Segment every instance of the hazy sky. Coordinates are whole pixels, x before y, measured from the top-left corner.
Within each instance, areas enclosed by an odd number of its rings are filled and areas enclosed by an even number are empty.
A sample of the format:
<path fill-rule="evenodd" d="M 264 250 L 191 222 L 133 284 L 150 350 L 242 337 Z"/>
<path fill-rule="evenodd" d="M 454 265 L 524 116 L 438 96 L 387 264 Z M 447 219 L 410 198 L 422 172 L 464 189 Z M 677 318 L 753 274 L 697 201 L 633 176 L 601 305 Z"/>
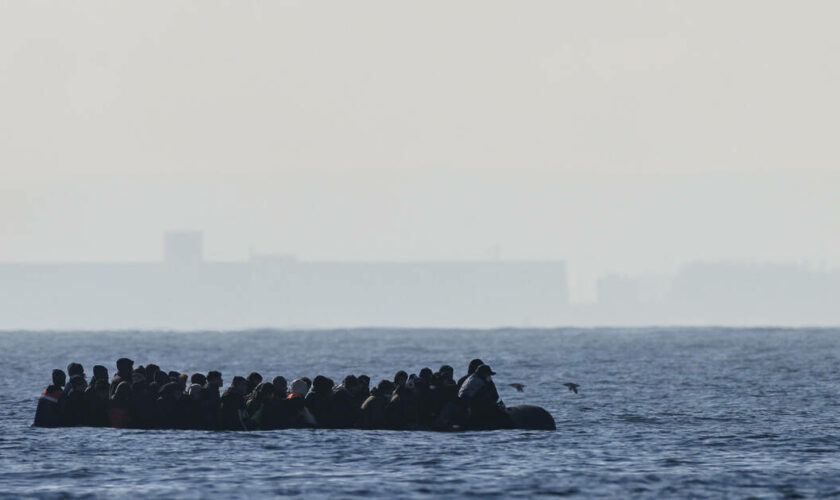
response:
<path fill-rule="evenodd" d="M 126 1 L 49 2 L 0 0 L 0 260 L 154 260 L 161 256 L 161 233 L 168 229 L 203 229 L 209 259 L 244 259 L 249 251 L 292 253 L 307 259 L 486 259 L 498 253 L 504 259 L 567 259 L 575 298 L 590 297 L 594 278 L 606 272 L 667 272 L 688 259 L 740 259 L 840 266 L 840 47 L 840 3 L 773 1 L 468 2 Z"/>

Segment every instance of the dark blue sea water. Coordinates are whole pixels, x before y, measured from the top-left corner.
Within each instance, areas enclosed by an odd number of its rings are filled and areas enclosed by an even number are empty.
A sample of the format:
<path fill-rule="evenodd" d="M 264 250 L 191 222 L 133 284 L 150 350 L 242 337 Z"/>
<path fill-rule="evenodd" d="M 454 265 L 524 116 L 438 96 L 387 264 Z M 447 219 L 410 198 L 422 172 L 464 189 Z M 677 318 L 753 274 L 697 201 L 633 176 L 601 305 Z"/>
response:
<path fill-rule="evenodd" d="M 248 497 L 274 495 L 317 497 L 504 497 L 550 495 L 586 497 L 761 497 L 840 496 L 840 330 L 700 329 L 595 329 L 464 331 L 405 330 L 210 332 L 0 333 L 0 492 L 10 496 L 89 497 Z M 90 373 L 93 364 L 104 364 L 113 372 L 116 358 L 129 356 L 139 364 L 155 362 L 166 370 L 195 371 L 222 370 L 226 384 L 232 376 L 256 370 L 268 378 L 279 374 L 289 378 L 324 374 L 336 379 L 365 372 L 376 381 L 404 368 L 410 372 L 447 363 L 462 373 L 471 357 L 481 357 L 497 371 L 496 382 L 507 404 L 531 403 L 546 407 L 557 419 L 557 432 L 513 431 L 450 433 L 337 430 L 294 430 L 259 432 L 151 431 L 79 428 L 30 429 L 37 396 L 49 380 L 51 370 L 79 360 Z M 569 393 L 563 382 L 579 382 L 581 394 Z M 526 391 L 518 394 L 506 383 L 525 383 Z"/>

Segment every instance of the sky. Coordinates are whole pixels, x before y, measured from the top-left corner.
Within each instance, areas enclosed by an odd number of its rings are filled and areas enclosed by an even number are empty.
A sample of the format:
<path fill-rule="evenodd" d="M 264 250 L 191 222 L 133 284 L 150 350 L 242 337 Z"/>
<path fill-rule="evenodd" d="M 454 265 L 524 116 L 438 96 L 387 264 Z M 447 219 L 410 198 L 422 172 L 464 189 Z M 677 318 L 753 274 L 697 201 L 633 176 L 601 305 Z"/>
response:
<path fill-rule="evenodd" d="M 208 260 L 246 259 L 249 252 L 293 254 L 308 260 L 562 259 L 568 262 L 573 301 L 591 299 L 597 277 L 610 273 L 668 273 L 693 260 L 795 262 L 814 267 L 840 267 L 840 114 L 839 3 L 831 1 L 614 1 L 455 2 L 151 1 L 0 1 L 0 261 L 143 261 L 160 259 L 162 232 L 175 229 L 203 229 Z"/>

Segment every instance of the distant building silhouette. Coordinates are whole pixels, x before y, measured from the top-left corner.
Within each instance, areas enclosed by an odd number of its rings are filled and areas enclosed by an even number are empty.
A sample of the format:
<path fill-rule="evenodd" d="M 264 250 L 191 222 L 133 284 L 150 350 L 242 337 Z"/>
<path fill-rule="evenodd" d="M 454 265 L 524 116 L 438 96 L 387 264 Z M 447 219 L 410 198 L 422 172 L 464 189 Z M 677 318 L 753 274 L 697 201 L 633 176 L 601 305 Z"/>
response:
<path fill-rule="evenodd" d="M 254 255 L 251 260 L 236 262 L 208 262 L 203 260 L 201 232 L 179 232 L 164 235 L 164 262 L 111 264 L 103 263 L 58 264 L 0 264 L 0 328 L 49 329 L 95 329 L 130 328 L 221 329 L 297 326 L 328 327 L 379 326 L 452 326 L 456 327 L 545 326 L 563 324 L 569 312 L 565 265 L 559 261 L 537 262 L 307 262 L 284 256 Z"/>

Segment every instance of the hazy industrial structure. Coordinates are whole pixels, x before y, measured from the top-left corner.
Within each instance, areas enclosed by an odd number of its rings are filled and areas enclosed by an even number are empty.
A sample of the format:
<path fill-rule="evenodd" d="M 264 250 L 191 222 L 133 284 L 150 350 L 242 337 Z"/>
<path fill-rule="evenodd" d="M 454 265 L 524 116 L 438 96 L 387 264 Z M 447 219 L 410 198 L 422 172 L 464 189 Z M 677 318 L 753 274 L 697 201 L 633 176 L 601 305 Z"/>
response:
<path fill-rule="evenodd" d="M 162 261 L 130 263 L 0 263 L 0 329 L 235 329 L 269 327 L 464 327 L 549 326 L 748 325 L 823 326 L 840 324 L 840 311 L 835 302 L 840 293 L 840 272 L 815 270 L 799 265 L 690 262 L 673 276 L 639 277 L 612 275 L 599 279 L 597 303 L 570 305 L 565 264 L 560 261 L 350 262 L 300 261 L 291 256 L 252 254 L 247 261 L 205 262 L 201 232 L 165 233 Z"/>
<path fill-rule="evenodd" d="M 287 257 L 255 256 L 246 261 L 212 262 L 203 261 L 202 234 L 197 232 L 175 232 L 164 235 L 163 262 L 120 263 L 0 264 L 0 328 L 51 329 L 169 328 L 182 329 L 204 328 L 215 329 L 298 326 L 311 327 L 393 326 L 458 326 L 485 327 L 512 325 L 548 326 L 560 324 L 568 317 L 569 304 L 565 268 L 563 262 L 306 262 Z"/>

